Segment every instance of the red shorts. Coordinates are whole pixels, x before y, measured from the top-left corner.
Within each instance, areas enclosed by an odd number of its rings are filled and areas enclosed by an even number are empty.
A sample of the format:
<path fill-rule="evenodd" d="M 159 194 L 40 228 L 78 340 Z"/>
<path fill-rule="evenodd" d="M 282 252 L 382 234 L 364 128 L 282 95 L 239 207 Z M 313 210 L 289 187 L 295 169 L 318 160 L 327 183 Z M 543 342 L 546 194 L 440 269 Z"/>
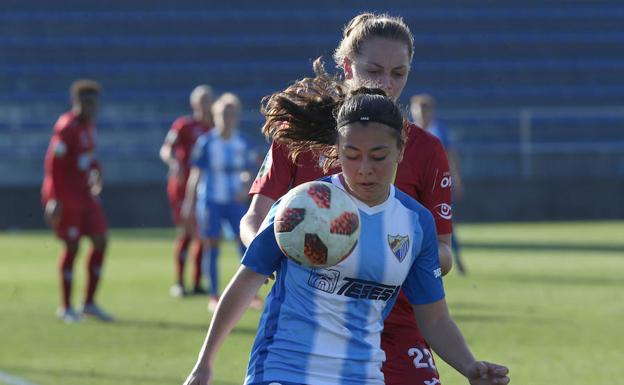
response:
<path fill-rule="evenodd" d="M 386 360 L 382 368 L 385 378 L 386 385 L 435 385 L 440 384 L 439 375 L 430 348 L 422 338 L 419 333 L 415 334 L 412 330 L 403 330 L 393 333 L 382 333 L 381 346 L 386 354 Z"/>
<path fill-rule="evenodd" d="M 386 354 L 386 360 L 382 368 L 386 385 L 436 385 L 440 384 L 439 374 L 435 365 L 431 350 L 419 331 L 413 310 L 403 291 L 401 291 L 389 316 L 386 320 L 385 326 L 381 336 L 381 346 Z"/>
<path fill-rule="evenodd" d="M 182 205 L 184 201 L 185 196 L 186 184 L 181 182 L 178 177 L 169 177 L 167 185 L 167 192 L 171 208 L 172 219 L 176 225 L 182 225 L 181 211 Z"/>
<path fill-rule="evenodd" d="M 65 205 L 61 205 L 61 216 L 58 225 L 53 228 L 58 238 L 65 240 L 76 240 L 81 236 L 86 235 L 90 236 L 107 234 L 107 224 L 104 211 L 100 203 L 95 200 L 91 200 L 80 205 L 75 206 Z"/>

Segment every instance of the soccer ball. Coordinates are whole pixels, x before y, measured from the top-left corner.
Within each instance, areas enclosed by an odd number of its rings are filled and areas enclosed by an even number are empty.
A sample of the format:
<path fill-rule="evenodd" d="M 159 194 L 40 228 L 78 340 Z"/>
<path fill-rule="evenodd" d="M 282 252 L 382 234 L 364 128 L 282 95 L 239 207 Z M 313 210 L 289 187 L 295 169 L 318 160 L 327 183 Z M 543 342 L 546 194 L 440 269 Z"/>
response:
<path fill-rule="evenodd" d="M 360 233 L 360 218 L 358 208 L 350 197 L 341 189 L 330 183 L 315 181 L 302 184 L 293 189 L 283 197 L 276 212 L 274 230 L 277 243 L 284 254 L 296 263 L 311 267 L 328 267 L 336 265 L 347 257 L 355 247 Z"/>

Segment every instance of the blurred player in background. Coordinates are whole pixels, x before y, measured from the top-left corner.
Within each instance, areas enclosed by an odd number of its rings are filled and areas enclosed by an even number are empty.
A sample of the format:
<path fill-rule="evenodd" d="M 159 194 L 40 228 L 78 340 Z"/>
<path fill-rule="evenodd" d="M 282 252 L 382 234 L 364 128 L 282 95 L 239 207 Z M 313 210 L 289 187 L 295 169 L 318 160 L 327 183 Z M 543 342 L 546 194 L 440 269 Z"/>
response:
<path fill-rule="evenodd" d="M 412 97 L 410 101 L 410 111 L 415 123 L 420 127 L 426 130 L 437 137 L 442 143 L 446 151 L 452 179 L 448 179 L 448 183 L 452 186 L 452 190 L 454 194 L 454 202 L 461 200 L 464 191 L 456 148 L 448 132 L 447 127 L 438 120 L 436 116 L 436 103 L 434 98 L 428 94 L 419 94 Z M 466 269 L 461 257 L 459 244 L 455 232 L 452 237 L 452 243 L 454 262 L 460 274 L 465 275 Z"/>
<path fill-rule="evenodd" d="M 107 244 L 107 224 L 103 209 L 98 197 L 102 189 L 101 167 L 95 157 L 95 127 L 94 123 L 101 86 L 93 80 L 77 80 L 70 87 L 72 109 L 60 116 L 54 127 L 52 137 L 45 158 L 45 174 L 42 187 L 42 202 L 44 206 L 44 216 L 55 232 L 57 237 L 63 241 L 64 247 L 59 259 L 59 270 L 61 286 L 61 302 L 56 315 L 67 324 L 79 321 L 82 316 L 93 316 L 103 321 L 112 321 L 113 317 L 97 306 L 94 299 L 102 271 L 102 267 Z M 86 290 L 83 305 L 77 314 L 72 307 L 71 295 L 73 279 L 73 266 L 79 246 L 79 241 L 82 236 L 87 236 L 91 240 L 92 246 L 87 263 L 88 269 Z"/>
<path fill-rule="evenodd" d="M 238 128 L 241 106 L 239 98 L 231 93 L 225 93 L 217 99 L 213 107 L 215 128 L 199 137 L 193 149 L 191 157 L 191 169 L 181 215 L 190 223 L 196 223 L 202 240 L 204 253 L 202 269 L 209 282 L 209 296 L 208 309 L 213 312 L 219 300 L 219 278 L 217 261 L 220 251 L 222 221 L 227 221 L 238 241 L 241 257 L 244 253 L 245 248 L 239 238 L 239 229 L 240 221 L 246 209 L 247 195 L 251 179 L 250 173 L 255 166 L 256 158 L 248 143 L 238 132 Z M 254 303 L 255 308 L 262 304 Z"/>
<path fill-rule="evenodd" d="M 356 87 L 371 84 L 384 90 L 392 100 L 398 99 L 407 81 L 413 55 L 413 37 L 409 29 L 401 19 L 378 14 L 364 13 L 352 19 L 345 27 L 342 40 L 334 53 L 335 63 L 343 70 L 347 86 Z M 452 267 L 451 235 L 452 231 L 451 193 L 450 186 L 443 183 L 450 175 L 444 148 L 437 138 L 414 125 L 409 125 L 403 159 L 398 167 L 395 185 L 429 209 L 434 216 L 438 237 L 439 256 L 442 274 L 446 274 Z M 387 357 L 383 367 L 386 383 L 390 385 L 415 385 L 437 384 L 440 379 L 429 348 L 421 334 L 415 321 L 413 310 L 402 290 L 397 301 L 385 322 L 381 343 Z M 244 242 L 249 245 L 273 203 L 291 188 L 305 182 L 317 179 L 324 175 L 318 155 L 310 151 L 299 154 L 294 162 L 290 159 L 288 150 L 274 142 L 249 192 L 253 197 L 249 209 L 241 223 L 241 235 Z M 314 65 L 317 73 L 324 71 L 318 60 Z M 264 133 L 270 137 L 272 133 L 265 128 Z"/>
<path fill-rule="evenodd" d="M 170 129 L 160 150 L 160 156 L 164 163 L 169 166 L 169 171 L 167 191 L 171 207 L 173 220 L 179 230 L 175 244 L 174 254 L 175 274 L 175 282 L 170 290 L 170 294 L 175 297 L 183 296 L 187 293 L 184 282 L 184 269 L 190 244 L 193 238 L 197 238 L 194 257 L 193 293 L 197 294 L 206 293 L 201 286 L 201 264 L 203 250 L 201 240 L 193 234 L 192 229 L 184 225 L 181 218 L 180 211 L 184 200 L 186 187 L 190 171 L 190 155 L 197 138 L 211 129 L 214 124 L 211 110 L 214 98 L 212 88 L 207 85 L 200 85 L 195 88 L 190 95 L 190 103 L 192 110 L 192 116 L 183 116 L 175 120 Z"/>

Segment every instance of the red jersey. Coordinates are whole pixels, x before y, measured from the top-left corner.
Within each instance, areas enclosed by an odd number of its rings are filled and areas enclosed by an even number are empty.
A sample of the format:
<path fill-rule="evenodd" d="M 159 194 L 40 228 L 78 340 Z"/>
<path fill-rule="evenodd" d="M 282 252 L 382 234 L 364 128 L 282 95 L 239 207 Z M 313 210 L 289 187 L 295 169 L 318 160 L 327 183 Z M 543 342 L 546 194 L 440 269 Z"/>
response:
<path fill-rule="evenodd" d="M 89 174 L 92 169 L 99 169 L 99 164 L 96 160 L 94 154 L 95 145 L 94 136 L 95 127 L 93 123 L 80 120 L 73 112 L 69 111 L 60 116 L 53 129 L 53 134 L 46 154 L 44 166 L 45 172 L 42 188 L 42 199 L 44 203 L 52 199 L 56 199 L 66 207 L 71 206 L 75 207 L 85 205 L 93 199 L 90 189 L 89 180 Z"/>
<path fill-rule="evenodd" d="M 452 232 L 451 195 L 451 183 L 449 167 L 445 151 L 441 143 L 436 137 L 411 123 L 408 127 L 408 135 L 403 158 L 398 167 L 395 185 L 400 189 L 418 201 L 431 211 L 434 217 L 438 234 L 448 234 Z M 276 200 L 282 196 L 293 187 L 306 182 L 318 179 L 326 175 L 323 171 L 319 157 L 309 152 L 302 153 L 297 159 L 296 163 L 291 162 L 287 148 L 273 143 L 248 194 L 261 194 Z M 340 170 L 336 169 L 329 172 L 330 175 Z"/>
<path fill-rule="evenodd" d="M 184 180 L 186 180 L 190 172 L 190 158 L 195 143 L 198 137 L 212 128 L 212 126 L 195 120 L 189 116 L 183 116 L 174 121 L 167 135 L 168 135 L 172 148 L 173 154 L 182 169 L 179 170 L 184 176 Z"/>
<path fill-rule="evenodd" d="M 438 138 L 411 123 L 407 130 L 407 138 L 403 158 L 398 167 L 395 184 L 399 189 L 408 194 L 432 212 L 435 220 L 438 234 L 450 234 L 452 230 L 451 191 L 451 177 L 445 150 Z M 286 193 L 289 189 L 302 183 L 317 179 L 325 175 L 320 166 L 318 157 L 309 152 L 301 154 L 294 165 L 290 159 L 286 147 L 273 144 L 250 190 L 250 194 L 261 194 L 276 200 Z M 405 328 L 417 329 L 413 310 L 405 295 L 401 292 L 389 316 L 385 321 L 384 333 L 398 333 Z"/>

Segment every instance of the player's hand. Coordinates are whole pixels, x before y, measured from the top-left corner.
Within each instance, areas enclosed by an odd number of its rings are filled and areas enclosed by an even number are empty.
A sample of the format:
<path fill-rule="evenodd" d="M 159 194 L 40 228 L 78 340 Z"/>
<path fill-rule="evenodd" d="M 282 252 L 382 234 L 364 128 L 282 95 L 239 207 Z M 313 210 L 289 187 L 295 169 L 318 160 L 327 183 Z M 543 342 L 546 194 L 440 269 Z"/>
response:
<path fill-rule="evenodd" d="M 91 194 L 94 196 L 99 196 L 102 191 L 103 187 L 103 183 L 102 176 L 101 172 L 97 169 L 92 169 L 89 173 L 88 182 L 90 189 Z"/>
<path fill-rule="evenodd" d="M 44 217 L 47 223 L 53 228 L 57 226 L 60 221 L 61 213 L 62 208 L 61 203 L 54 199 L 50 199 L 52 200 L 47 201 L 44 212 Z"/>
<path fill-rule="evenodd" d="M 507 385 L 510 381 L 508 376 L 509 370 L 507 367 L 500 365 L 483 361 L 476 361 L 468 371 L 466 378 L 467 377 L 471 385 Z"/>

